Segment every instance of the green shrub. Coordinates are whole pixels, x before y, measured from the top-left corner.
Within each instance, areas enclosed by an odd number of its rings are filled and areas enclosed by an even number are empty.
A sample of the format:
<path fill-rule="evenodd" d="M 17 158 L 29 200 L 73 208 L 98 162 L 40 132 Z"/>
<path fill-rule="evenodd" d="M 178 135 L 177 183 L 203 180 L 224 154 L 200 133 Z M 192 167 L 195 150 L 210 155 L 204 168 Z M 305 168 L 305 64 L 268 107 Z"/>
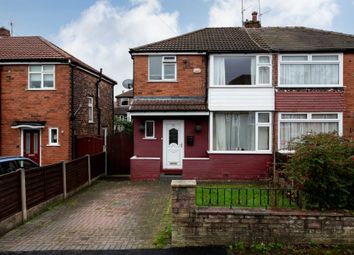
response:
<path fill-rule="evenodd" d="M 312 134 L 302 137 L 301 141 L 294 143 L 295 152 L 290 159 L 285 168 L 285 172 L 290 178 L 294 180 L 295 186 L 302 191 L 303 198 L 305 207 L 324 209 L 354 209 L 354 163 L 352 158 L 354 154 L 354 142 L 341 137 L 339 137 L 335 134 Z"/>

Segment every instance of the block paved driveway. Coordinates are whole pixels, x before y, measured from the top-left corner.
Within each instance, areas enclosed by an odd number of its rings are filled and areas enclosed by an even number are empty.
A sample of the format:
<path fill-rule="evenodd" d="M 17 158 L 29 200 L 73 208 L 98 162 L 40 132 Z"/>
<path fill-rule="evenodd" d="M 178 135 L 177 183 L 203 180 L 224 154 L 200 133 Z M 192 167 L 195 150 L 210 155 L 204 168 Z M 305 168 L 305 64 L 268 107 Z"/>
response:
<path fill-rule="evenodd" d="M 141 182 L 119 181 L 115 179 L 105 179 L 98 181 L 90 187 L 80 192 L 61 204 L 52 208 L 21 226 L 11 231 L 0 238 L 0 251 L 71 250 L 107 250 L 153 248 L 154 237 L 160 228 L 161 222 L 170 202 L 170 182 Z"/>

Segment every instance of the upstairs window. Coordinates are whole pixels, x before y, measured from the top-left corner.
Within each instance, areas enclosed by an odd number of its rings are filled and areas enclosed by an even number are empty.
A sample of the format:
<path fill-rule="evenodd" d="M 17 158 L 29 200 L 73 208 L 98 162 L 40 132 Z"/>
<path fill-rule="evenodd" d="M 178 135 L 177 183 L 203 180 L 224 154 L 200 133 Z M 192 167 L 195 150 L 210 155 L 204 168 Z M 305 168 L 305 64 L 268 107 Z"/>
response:
<path fill-rule="evenodd" d="M 271 85 L 271 57 L 268 55 L 251 56 L 241 55 L 235 56 L 213 56 L 213 79 L 210 79 L 213 81 L 213 85 Z"/>
<path fill-rule="evenodd" d="M 93 123 L 94 122 L 93 119 L 93 97 L 88 97 L 88 121 L 89 123 Z"/>
<path fill-rule="evenodd" d="M 316 55 L 308 55 L 305 54 L 301 55 L 281 55 L 280 57 L 279 86 L 300 87 L 319 87 L 342 86 L 342 63 L 340 54 Z"/>
<path fill-rule="evenodd" d="M 176 81 L 176 56 L 149 56 L 149 81 Z"/>
<path fill-rule="evenodd" d="M 129 99 L 127 98 L 121 98 L 120 101 L 120 105 L 123 106 L 128 106 L 129 104 Z"/>
<path fill-rule="evenodd" d="M 53 65 L 30 65 L 29 68 L 29 89 L 33 89 L 33 90 L 37 89 L 39 90 L 54 89 L 55 87 L 55 66 Z"/>

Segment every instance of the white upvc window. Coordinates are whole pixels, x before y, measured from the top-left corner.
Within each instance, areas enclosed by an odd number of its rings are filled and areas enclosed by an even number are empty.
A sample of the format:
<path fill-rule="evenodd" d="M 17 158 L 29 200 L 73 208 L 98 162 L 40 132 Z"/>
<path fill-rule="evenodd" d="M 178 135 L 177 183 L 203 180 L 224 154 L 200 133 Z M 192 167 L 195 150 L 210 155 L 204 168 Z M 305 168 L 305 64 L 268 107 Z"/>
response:
<path fill-rule="evenodd" d="M 210 115 L 212 116 L 211 131 L 210 137 L 212 137 L 211 150 L 212 153 L 271 153 L 272 149 L 272 116 L 271 112 L 214 112 Z"/>
<path fill-rule="evenodd" d="M 145 123 L 145 139 L 154 139 L 155 137 L 155 121 L 151 120 L 146 120 Z"/>
<path fill-rule="evenodd" d="M 51 146 L 59 146 L 59 129 L 57 128 L 49 128 L 48 131 L 48 141 L 49 141 L 48 145 Z"/>
<path fill-rule="evenodd" d="M 321 113 L 315 112 L 311 113 L 301 112 L 296 112 L 294 113 L 279 113 L 278 130 L 278 149 L 281 151 L 293 151 L 293 148 L 290 147 L 292 141 L 297 141 L 304 135 L 314 133 L 328 133 L 335 132 L 340 135 L 342 135 L 342 113 L 338 112 L 329 112 Z"/>
<path fill-rule="evenodd" d="M 176 56 L 166 55 L 168 56 L 152 55 L 150 56 L 149 57 L 149 65 L 148 69 L 149 75 L 149 81 L 168 81 L 168 82 L 172 81 L 176 81 L 177 71 L 177 69 Z"/>
<path fill-rule="evenodd" d="M 343 54 L 287 54 L 279 56 L 278 78 L 278 85 L 281 87 L 343 87 Z"/>
<path fill-rule="evenodd" d="M 88 121 L 89 123 L 93 123 L 94 122 L 93 115 L 93 97 L 88 97 Z"/>
<path fill-rule="evenodd" d="M 31 90 L 54 90 L 55 88 L 55 65 L 29 65 L 28 72 L 28 89 Z"/>
<path fill-rule="evenodd" d="M 272 86 L 272 56 L 264 54 L 260 55 L 241 55 L 229 54 L 225 55 L 224 54 L 220 55 L 210 55 L 210 86 L 241 86 L 239 87 L 248 86 Z"/>

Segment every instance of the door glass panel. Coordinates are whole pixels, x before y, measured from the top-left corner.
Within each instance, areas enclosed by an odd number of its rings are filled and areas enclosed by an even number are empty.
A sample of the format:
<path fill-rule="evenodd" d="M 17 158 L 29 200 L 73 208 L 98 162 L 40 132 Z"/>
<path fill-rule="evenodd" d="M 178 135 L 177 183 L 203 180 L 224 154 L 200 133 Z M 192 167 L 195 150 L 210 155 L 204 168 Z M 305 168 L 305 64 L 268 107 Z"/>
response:
<path fill-rule="evenodd" d="M 26 146 L 25 153 L 28 154 L 30 153 L 30 133 L 27 132 L 26 135 Z"/>
<path fill-rule="evenodd" d="M 34 133 L 33 136 L 34 141 L 33 142 L 34 145 L 33 148 L 35 154 L 38 154 L 38 133 Z"/>
<path fill-rule="evenodd" d="M 174 128 L 173 128 L 169 130 L 169 144 L 176 143 L 174 144 L 178 144 L 178 130 Z"/>

